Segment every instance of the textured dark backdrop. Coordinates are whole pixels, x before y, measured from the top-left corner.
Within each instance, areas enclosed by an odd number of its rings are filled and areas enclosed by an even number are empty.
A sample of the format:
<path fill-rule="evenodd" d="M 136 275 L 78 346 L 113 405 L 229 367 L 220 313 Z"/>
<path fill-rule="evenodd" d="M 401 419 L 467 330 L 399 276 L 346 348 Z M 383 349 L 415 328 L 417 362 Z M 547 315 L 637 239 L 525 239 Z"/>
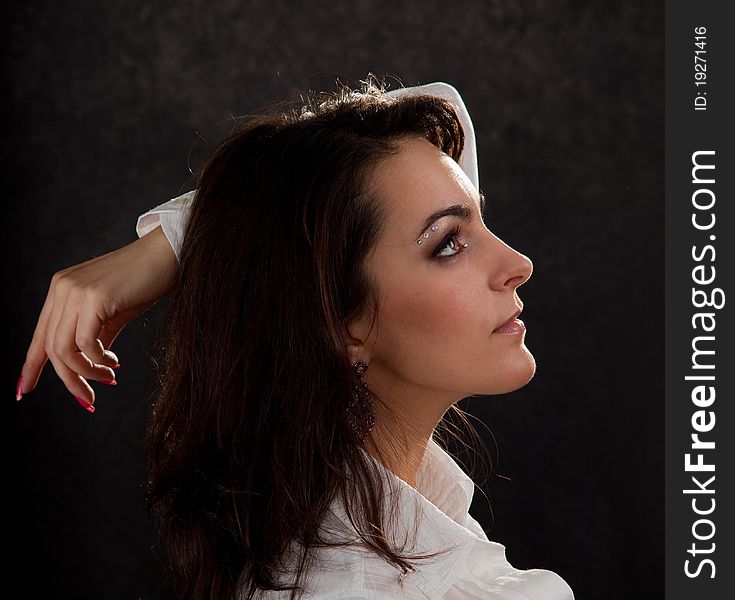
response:
<path fill-rule="evenodd" d="M 143 433 L 155 380 L 149 352 L 167 302 L 160 303 L 124 331 L 113 348 L 121 359 L 118 388 L 95 384 L 98 411 L 92 416 L 78 406 L 48 362 L 37 389 L 16 404 L 11 395 L 53 272 L 133 241 L 136 216 L 192 186 L 186 164 L 196 165 L 229 118 L 303 89 L 333 89 L 336 76 L 355 82 L 371 72 L 396 75 L 406 86 L 444 80 L 461 91 L 477 129 L 481 187 L 489 199 L 488 223 L 502 239 L 534 259 L 535 275 L 519 292 L 526 306 L 527 343 L 539 363 L 536 377 L 517 393 L 462 402 L 493 431 L 483 433 L 490 448 L 499 447 L 498 476 L 484 484 L 495 513 L 478 489 L 472 511 L 517 567 L 554 569 L 570 583 L 578 599 L 663 598 L 663 2 L 517 1 L 311 2 L 307 8 L 280 1 L 103 2 L 78 0 L 56 3 L 27 0 L 6 10 L 4 45 L 5 96 L 3 157 L 6 224 L 2 255 L 7 258 L 4 314 L 9 358 L 5 363 L 7 488 L 10 562 L 5 587 L 18 583 L 18 598 L 170 598 L 152 551 L 153 533 L 145 511 Z"/>

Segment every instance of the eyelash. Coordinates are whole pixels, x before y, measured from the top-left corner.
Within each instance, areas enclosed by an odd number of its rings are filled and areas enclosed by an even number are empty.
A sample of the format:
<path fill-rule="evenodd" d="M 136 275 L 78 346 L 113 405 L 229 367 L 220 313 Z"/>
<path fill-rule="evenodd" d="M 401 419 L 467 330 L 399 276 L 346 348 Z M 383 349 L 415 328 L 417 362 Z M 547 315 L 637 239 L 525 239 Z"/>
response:
<path fill-rule="evenodd" d="M 455 225 L 446 235 L 443 239 L 437 246 L 432 254 L 432 257 L 441 260 L 453 258 L 465 250 L 462 244 L 456 243 L 457 249 L 455 253 L 450 255 L 439 255 L 440 251 L 444 249 L 452 239 L 457 239 L 461 232 L 460 226 Z"/>

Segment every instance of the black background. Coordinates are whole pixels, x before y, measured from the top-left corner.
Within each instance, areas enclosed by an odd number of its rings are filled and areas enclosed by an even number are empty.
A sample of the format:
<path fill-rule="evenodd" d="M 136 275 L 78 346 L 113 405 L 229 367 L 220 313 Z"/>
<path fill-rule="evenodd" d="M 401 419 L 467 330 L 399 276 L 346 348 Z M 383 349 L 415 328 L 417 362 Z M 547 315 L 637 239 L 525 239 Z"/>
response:
<path fill-rule="evenodd" d="M 228 119 L 301 90 L 334 89 L 335 78 L 352 83 L 371 73 L 395 75 L 407 86 L 445 80 L 461 91 L 478 137 L 480 185 L 488 199 L 487 224 L 499 237 L 534 260 L 534 277 L 518 291 L 525 305 L 526 343 L 537 359 L 538 373 L 527 386 L 511 394 L 462 401 L 461 405 L 486 423 L 493 435 L 480 426 L 501 475 L 483 484 L 494 513 L 478 488 L 471 511 L 493 539 L 506 545 L 508 560 L 518 568 L 547 568 L 563 575 L 579 599 L 663 598 L 663 299 L 663 83 L 663 2 L 517 1 L 310 2 L 307 6 L 281 1 L 100 2 L 76 0 L 56 4 L 31 0 L 6 8 L 3 147 L 6 283 L 3 296 L 8 356 L 4 366 L 7 434 L 8 587 L 18 584 L 16 597 L 111 598 L 170 598 L 153 551 L 154 533 L 146 514 L 143 434 L 156 377 L 149 351 L 167 303 L 163 301 L 125 329 L 113 347 L 121 362 L 116 389 L 95 382 L 97 413 L 89 414 L 78 405 L 48 362 L 36 389 L 17 403 L 11 397 L 53 272 L 134 241 L 137 215 L 193 187 L 189 171 L 229 126 Z"/>

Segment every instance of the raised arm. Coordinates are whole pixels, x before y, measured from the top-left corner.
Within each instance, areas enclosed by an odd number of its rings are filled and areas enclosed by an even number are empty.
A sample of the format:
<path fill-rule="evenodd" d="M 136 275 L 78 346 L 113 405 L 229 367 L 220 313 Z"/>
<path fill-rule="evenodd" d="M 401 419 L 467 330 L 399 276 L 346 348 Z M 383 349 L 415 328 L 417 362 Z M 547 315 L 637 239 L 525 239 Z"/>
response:
<path fill-rule="evenodd" d="M 35 389 L 45 365 L 49 360 L 66 387 L 89 412 L 94 412 L 96 394 L 88 381 L 95 381 L 109 385 L 116 385 L 115 369 L 119 366 L 118 357 L 109 349 L 124 327 L 173 290 L 177 280 L 177 262 L 168 241 L 159 229 L 116 250 L 62 270 L 53 275 L 16 387 L 16 400 Z"/>
<path fill-rule="evenodd" d="M 138 237 L 142 237 L 160 225 L 173 250 L 178 262 L 191 203 L 197 190 L 192 190 L 153 208 L 138 217 L 136 232 Z M 479 180 L 476 143 L 474 129 L 470 116 L 458 91 L 452 85 L 442 82 L 436 82 L 427 84 L 388 91 L 386 96 L 397 97 L 406 95 L 427 94 L 447 99 L 456 105 L 465 136 L 465 143 L 459 164 L 473 184 L 479 189 Z"/>
<path fill-rule="evenodd" d="M 118 365 L 117 357 L 109 348 L 125 325 L 175 288 L 181 247 L 191 204 L 196 192 L 193 190 L 160 205 L 139 216 L 136 229 L 139 239 L 113 252 L 67 268 L 54 274 L 16 388 L 16 399 L 35 389 L 44 366 L 49 359 L 67 388 L 88 411 L 94 411 L 95 392 L 87 381 L 92 380 L 111 385 L 116 384 L 115 369 Z M 458 163 L 479 190 L 475 137 L 473 126 L 463 101 L 455 88 L 443 82 L 387 91 L 388 96 L 396 96 L 427 93 L 450 100 L 457 108 L 465 136 L 465 147 Z"/>

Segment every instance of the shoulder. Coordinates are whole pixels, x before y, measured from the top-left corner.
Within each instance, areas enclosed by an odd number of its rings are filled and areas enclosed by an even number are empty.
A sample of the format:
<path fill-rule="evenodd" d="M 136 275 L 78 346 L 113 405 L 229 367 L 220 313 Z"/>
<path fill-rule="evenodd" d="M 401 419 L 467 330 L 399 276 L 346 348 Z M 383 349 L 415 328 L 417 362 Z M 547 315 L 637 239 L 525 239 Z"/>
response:
<path fill-rule="evenodd" d="M 398 570 L 380 557 L 365 548 L 354 548 L 349 550 L 345 549 L 322 551 L 319 567 L 315 569 L 307 585 L 303 600 L 426 600 L 425 596 L 414 586 L 405 581 L 403 586 L 399 583 Z"/>
<path fill-rule="evenodd" d="M 352 593 L 348 591 L 335 593 L 325 593 L 318 592 L 312 595 L 305 595 L 303 600 L 403 600 L 426 600 L 426 596 L 418 590 L 401 589 L 397 588 L 395 589 L 387 589 L 361 592 L 358 594 Z"/>

